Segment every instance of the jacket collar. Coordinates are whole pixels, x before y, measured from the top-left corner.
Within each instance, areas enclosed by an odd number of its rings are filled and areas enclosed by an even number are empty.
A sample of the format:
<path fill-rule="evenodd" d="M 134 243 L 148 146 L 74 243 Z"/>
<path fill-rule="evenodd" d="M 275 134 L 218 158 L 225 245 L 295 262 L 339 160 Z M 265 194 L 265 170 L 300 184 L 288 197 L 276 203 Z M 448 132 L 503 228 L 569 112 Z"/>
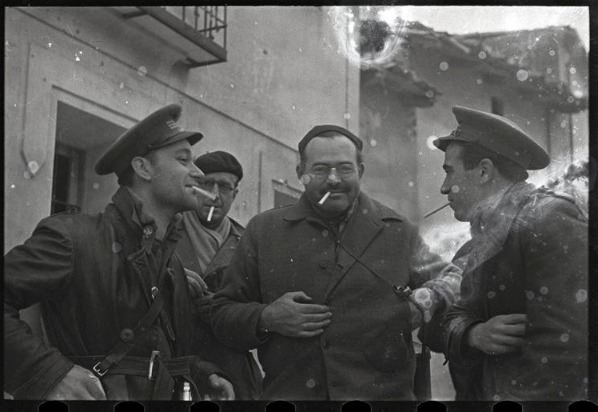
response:
<path fill-rule="evenodd" d="M 144 248 L 149 252 L 156 236 L 157 228 L 154 218 L 146 214 L 143 209 L 143 204 L 140 198 L 135 195 L 125 186 L 121 186 L 113 196 L 112 201 L 128 231 L 133 233 L 134 238 L 141 239 Z M 176 214 L 171 221 L 166 231 L 164 241 L 169 240 L 177 241 L 180 236 L 181 225 L 181 214 Z"/>

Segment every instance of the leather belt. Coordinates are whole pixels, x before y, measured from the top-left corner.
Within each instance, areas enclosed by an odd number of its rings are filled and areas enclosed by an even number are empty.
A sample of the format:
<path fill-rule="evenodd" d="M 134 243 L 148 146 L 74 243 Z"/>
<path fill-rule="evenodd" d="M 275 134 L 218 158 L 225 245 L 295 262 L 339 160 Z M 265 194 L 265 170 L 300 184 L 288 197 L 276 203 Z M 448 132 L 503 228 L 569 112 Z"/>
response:
<path fill-rule="evenodd" d="M 150 379 L 154 379 L 157 375 L 161 367 L 166 368 L 171 376 L 190 375 L 190 366 L 194 356 L 188 356 L 166 359 L 162 359 L 153 355 L 149 358 L 129 356 L 125 356 L 115 365 L 104 373 L 109 375 L 118 374 L 140 376 L 144 376 Z M 68 356 L 67 358 L 76 364 L 92 370 L 100 362 L 106 357 L 102 355 L 95 356 Z"/>

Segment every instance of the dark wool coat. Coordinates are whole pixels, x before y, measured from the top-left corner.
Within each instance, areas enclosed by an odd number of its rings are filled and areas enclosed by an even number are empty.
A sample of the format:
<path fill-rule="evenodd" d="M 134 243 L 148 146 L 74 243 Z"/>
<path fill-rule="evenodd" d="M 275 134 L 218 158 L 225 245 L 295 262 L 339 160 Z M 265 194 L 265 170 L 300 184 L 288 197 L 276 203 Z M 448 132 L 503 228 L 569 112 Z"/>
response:
<path fill-rule="evenodd" d="M 425 284 L 452 303 L 454 289 L 451 282 L 436 278 L 447 265 L 437 255 L 431 254 L 423 244 L 416 227 L 395 212 L 372 200 L 362 193 L 352 215 L 340 235 L 317 216 L 303 195 L 298 204 L 268 211 L 253 218 L 249 223 L 224 277 L 224 288 L 214 296 L 210 314 L 211 323 L 217 337 L 240 349 L 258 348 L 259 358 L 265 372 L 263 399 L 325 400 L 330 399 L 394 399 L 413 400 L 415 359 L 412 341 L 411 311 L 409 303 L 396 295 L 393 286 L 409 286 L 413 289 Z M 332 321 L 322 334 L 314 338 L 292 338 L 273 333 L 265 340 L 257 336 L 257 325 L 263 307 L 290 291 L 302 291 L 312 298 L 314 303 L 328 305 L 332 312 Z"/>
<path fill-rule="evenodd" d="M 73 365 L 70 356 L 106 355 L 148 311 L 152 300 L 151 289 L 162 275 L 164 281 L 160 291 L 165 297 L 164 313 L 151 327 L 139 343 L 128 355 L 148 358 L 153 350 L 160 350 L 160 359 L 164 360 L 189 354 L 192 339 L 191 318 L 192 311 L 186 277 L 178 259 L 171 258 L 178 237 L 172 223 L 163 241 L 155 240 L 156 224 L 143 215 L 141 203 L 135 201 L 127 188 L 121 187 L 104 213 L 94 216 L 75 214 L 57 214 L 42 220 L 26 243 L 12 249 L 5 257 L 4 312 L 5 390 L 18 399 L 43 399 L 51 388 L 66 375 Z M 107 374 L 100 379 L 109 399 L 171 399 L 173 380 L 157 363 L 158 377 L 151 381 L 145 376 Z M 41 301 L 43 321 L 49 343 L 33 335 L 27 324 L 19 319 L 17 311 L 28 307 Z M 203 378 L 218 369 L 204 362 L 200 368 Z M 94 365 L 81 365 L 89 369 Z"/>
<path fill-rule="evenodd" d="M 252 354 L 247 351 L 240 351 L 228 347 L 216 339 L 211 330 L 210 325 L 199 319 L 194 323 L 198 330 L 193 346 L 193 351 L 197 351 L 202 358 L 212 362 L 219 366 L 233 384 L 235 392 L 236 400 L 255 400 L 259 398 L 261 392 L 262 374 Z M 244 227 L 231 218 L 231 229 L 228 237 L 211 261 L 204 272 L 202 273 L 197 257 L 186 231 L 182 230 L 182 237 L 177 246 L 176 252 L 179 256 L 185 268 L 200 274 L 208 286 L 210 293 L 221 289 L 224 270 L 228 265 L 239 241 L 244 231 Z"/>
<path fill-rule="evenodd" d="M 458 252 L 457 258 L 469 255 L 461 286 L 461 300 L 447 313 L 444 340 L 444 350 L 448 358 L 457 393 L 457 400 L 578 400 L 586 397 L 588 371 L 587 348 L 588 230 L 587 221 L 579 208 L 567 197 L 522 183 L 510 188 L 493 214 L 481 217 L 473 224 L 471 241 Z M 476 323 L 486 321 L 495 315 L 527 313 L 528 321 L 524 346 L 515 353 L 493 356 L 469 347 L 466 341 L 466 331 Z M 493 245 L 486 248 L 480 248 L 475 245 Z"/>

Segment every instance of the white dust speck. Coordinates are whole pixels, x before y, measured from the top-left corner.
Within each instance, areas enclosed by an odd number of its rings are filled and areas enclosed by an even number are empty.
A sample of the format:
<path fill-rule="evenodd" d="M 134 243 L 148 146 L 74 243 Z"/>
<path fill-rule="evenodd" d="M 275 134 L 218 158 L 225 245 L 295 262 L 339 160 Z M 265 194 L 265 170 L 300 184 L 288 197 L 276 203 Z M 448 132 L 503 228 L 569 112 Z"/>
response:
<path fill-rule="evenodd" d="M 322 232 L 322 236 L 324 237 L 328 237 L 329 232 L 327 231 L 329 230 L 323 230 Z"/>
<path fill-rule="evenodd" d="M 345 120 L 349 120 L 351 118 L 351 114 L 347 112 L 348 113 L 344 113 L 343 116 L 343 117 Z"/>
<path fill-rule="evenodd" d="M 551 74 L 552 72 L 552 68 L 547 68 L 546 71 L 547 74 Z"/>
<path fill-rule="evenodd" d="M 311 179 L 310 175 L 306 174 L 302 174 L 299 179 L 302 184 L 306 185 L 310 183 Z"/>
<path fill-rule="evenodd" d="M 15 184 L 11 184 L 10 188 L 12 189 L 16 188 Z"/>
<path fill-rule="evenodd" d="M 550 57 L 551 56 L 555 56 L 556 53 L 555 50 L 551 49 L 549 52 Z"/>
<path fill-rule="evenodd" d="M 529 75 L 528 71 L 523 69 L 519 69 L 521 70 L 517 71 L 516 76 L 519 81 L 524 81 L 528 79 Z"/>
<path fill-rule="evenodd" d="M 545 364 L 546 362 L 547 364 L 548 360 L 546 357 L 542 357 L 541 359 L 541 363 Z"/>
<path fill-rule="evenodd" d="M 371 139 L 370 142 L 369 142 L 372 147 L 376 147 L 377 143 L 378 142 L 374 139 Z"/>
<path fill-rule="evenodd" d="M 457 185 L 453 185 L 451 188 L 451 192 L 454 193 L 459 193 L 460 191 L 460 187 Z"/>
<path fill-rule="evenodd" d="M 449 68 L 449 64 L 446 62 L 441 62 L 439 65 L 440 70 L 443 71 L 447 71 Z"/>
<path fill-rule="evenodd" d="M 582 303 L 586 301 L 587 299 L 587 292 L 585 289 L 581 289 L 576 292 L 575 296 L 577 303 Z"/>
<path fill-rule="evenodd" d="M 572 74 L 576 74 L 576 69 L 575 67 L 571 67 L 569 70 L 570 73 Z"/>
<path fill-rule="evenodd" d="M 483 51 L 480 51 L 478 54 L 478 58 L 483 60 L 484 59 L 487 57 L 487 53 Z"/>
<path fill-rule="evenodd" d="M 495 394 L 492 399 L 495 401 L 497 401 L 497 402 L 501 400 L 501 399 L 500 395 L 496 394 Z"/>
<path fill-rule="evenodd" d="M 489 291 L 487 295 L 488 299 L 493 299 L 496 295 L 497 294 L 493 291 Z"/>
<path fill-rule="evenodd" d="M 483 83 L 482 79 L 477 79 L 476 82 L 479 86 L 480 85 Z"/>
<path fill-rule="evenodd" d="M 120 82 L 119 87 L 120 89 L 124 89 L 125 86 L 123 82 Z"/>
<path fill-rule="evenodd" d="M 540 293 L 544 295 L 548 294 L 548 288 L 544 286 L 540 288 Z"/>
<path fill-rule="evenodd" d="M 24 171 L 24 176 L 26 179 L 30 179 L 32 177 L 31 172 L 30 174 L 27 170 L 25 173 Z"/>
<path fill-rule="evenodd" d="M 534 299 L 535 295 L 534 292 L 530 291 L 526 291 L 525 293 L 528 300 L 530 300 Z"/>
<path fill-rule="evenodd" d="M 409 181 L 411 182 L 408 182 L 408 186 L 410 187 L 414 187 L 415 183 L 413 181 Z"/>
<path fill-rule="evenodd" d="M 434 96 L 434 92 L 431 90 L 427 90 L 425 94 L 427 98 L 433 98 Z"/>
<path fill-rule="evenodd" d="M 570 337 L 568 333 L 565 333 L 561 334 L 560 338 L 559 338 L 561 342 L 568 342 Z"/>
<path fill-rule="evenodd" d="M 506 285 L 502 284 L 499 286 L 499 290 L 502 291 L 504 291 L 506 287 L 504 286 Z"/>
<path fill-rule="evenodd" d="M 312 379 L 308 379 L 306 382 L 306 387 L 311 389 L 315 387 L 315 381 Z"/>
<path fill-rule="evenodd" d="M 112 242 L 112 252 L 114 253 L 118 253 L 122 250 L 122 246 L 118 242 L 114 242 L 113 244 Z"/>
<path fill-rule="evenodd" d="M 48 43 L 48 47 L 52 47 L 53 44 L 50 42 Z"/>
<path fill-rule="evenodd" d="M 231 83 L 230 86 L 232 88 L 234 88 L 235 87 L 233 83 Z"/>
<path fill-rule="evenodd" d="M 140 64 L 137 71 L 140 76 L 145 76 L 147 73 L 147 68 L 145 66 L 141 65 Z"/>
<path fill-rule="evenodd" d="M 100 184 L 96 182 L 97 183 L 93 183 L 92 186 L 92 187 L 94 190 L 98 190 L 100 188 Z"/>

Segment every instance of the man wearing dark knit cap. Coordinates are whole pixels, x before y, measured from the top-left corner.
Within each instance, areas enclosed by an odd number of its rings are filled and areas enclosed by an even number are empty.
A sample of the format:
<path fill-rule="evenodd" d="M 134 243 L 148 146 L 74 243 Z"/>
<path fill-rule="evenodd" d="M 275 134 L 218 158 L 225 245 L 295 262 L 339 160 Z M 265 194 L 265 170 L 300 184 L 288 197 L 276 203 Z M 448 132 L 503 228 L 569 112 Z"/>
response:
<path fill-rule="evenodd" d="M 192 293 L 182 264 L 173 252 L 179 238 L 180 212 L 193 209 L 197 203 L 198 179 L 204 175 L 193 163 L 191 147 L 203 137 L 201 133 L 184 131 L 177 123 L 182 111 L 180 105 L 172 104 L 157 110 L 118 137 L 97 162 L 95 170 L 99 175 L 116 174 L 120 186 L 103 213 L 96 215 L 61 213 L 43 219 L 25 243 L 10 250 L 4 258 L 4 328 L 5 390 L 16 399 L 91 400 L 175 400 L 189 392 L 193 398 L 234 399 L 232 386 L 217 367 L 192 356 Z M 19 311 L 40 301 L 47 340 L 33 335 L 27 324 L 19 319 Z"/>
<path fill-rule="evenodd" d="M 194 164 L 203 171 L 205 176 L 199 180 L 199 186 L 214 195 L 213 199 L 202 197 L 198 198 L 198 205 L 194 210 L 183 213 L 183 236 L 177 246 L 177 252 L 186 268 L 199 274 L 205 283 L 202 288 L 207 295 L 221 289 L 223 271 L 228 265 L 238 242 L 244 231 L 244 227 L 227 215 L 238 192 L 238 186 L 243 176 L 242 166 L 234 156 L 224 151 L 217 151 L 204 154 L 195 159 Z M 247 351 L 238 351 L 227 347 L 215 339 L 209 327 L 200 322 L 195 345 L 201 356 L 217 364 L 231 380 L 235 388 L 236 400 L 252 400 L 258 398 L 262 379 L 261 373 L 251 353 Z"/>
<path fill-rule="evenodd" d="M 453 112 L 459 125 L 450 135 L 435 139 L 433 144 L 445 153 L 443 168 L 447 174 L 440 190 L 447 198 L 457 220 L 470 222 L 472 239 L 459 250 L 454 259 L 466 262 L 461 287 L 461 299 L 447 312 L 441 346 L 435 349 L 446 353 L 455 386 L 457 400 L 572 401 L 586 399 L 588 382 L 587 337 L 588 224 L 584 214 L 569 195 L 549 191 L 526 182 L 529 170 L 543 169 L 551 162 L 548 154 L 515 123 L 501 116 L 455 105 Z"/>
<path fill-rule="evenodd" d="M 360 181 L 365 169 L 362 158 L 362 141 L 347 129 L 333 125 L 319 125 L 308 132 L 298 145 L 300 159 L 296 172 L 306 190 L 296 204 L 267 211 L 251 219 L 224 275 L 222 289 L 214 295 L 207 317 L 218 339 L 241 350 L 256 348 L 265 373 L 262 399 L 313 400 L 414 400 L 415 358 L 411 331 L 421 326 L 453 302 L 461 273 L 429 251 L 419 235 L 416 226 L 360 191 Z"/>

